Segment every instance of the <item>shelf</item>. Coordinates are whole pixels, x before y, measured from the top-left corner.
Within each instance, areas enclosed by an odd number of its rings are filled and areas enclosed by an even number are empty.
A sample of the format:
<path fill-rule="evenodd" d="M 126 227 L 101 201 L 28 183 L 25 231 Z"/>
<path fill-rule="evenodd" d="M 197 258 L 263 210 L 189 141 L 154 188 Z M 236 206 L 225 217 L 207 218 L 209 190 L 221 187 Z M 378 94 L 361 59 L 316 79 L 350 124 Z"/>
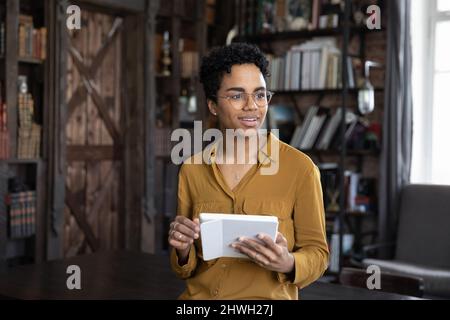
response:
<path fill-rule="evenodd" d="M 340 89 L 322 89 L 300 90 L 279 90 L 281 91 L 274 90 L 275 93 L 274 98 L 278 95 L 286 95 L 299 94 L 297 95 L 304 94 L 342 94 L 343 89 L 342 88 Z M 358 88 L 349 88 L 348 91 L 349 94 L 357 94 L 359 90 Z M 374 88 L 375 92 L 383 92 L 385 88 Z"/>
<path fill-rule="evenodd" d="M 292 31 L 288 31 L 276 33 L 270 33 L 253 35 L 243 36 L 238 36 L 233 39 L 233 42 L 245 41 L 252 42 L 278 41 L 285 40 L 293 40 L 301 38 L 320 37 L 324 37 L 341 35 L 343 34 L 343 30 L 342 26 L 337 28 L 333 28 L 310 30 Z M 369 30 L 368 28 L 362 27 L 351 27 L 350 32 L 354 34 L 359 33 L 367 33 L 382 32 L 385 30 L 384 28 L 380 29 Z"/>
<path fill-rule="evenodd" d="M 18 57 L 18 62 L 21 63 L 35 64 L 39 65 L 43 63 L 45 61 L 40 59 L 32 57 Z"/>
<path fill-rule="evenodd" d="M 39 65 L 43 64 L 44 60 L 38 59 L 39 58 L 29 57 L 18 57 L 17 61 L 20 63 L 32 64 Z M 6 58 L 3 56 L 4 55 L 0 56 L 0 60 L 4 60 Z"/>
<path fill-rule="evenodd" d="M 373 212 L 367 211 L 369 212 L 358 211 L 346 210 L 344 215 L 347 216 L 354 216 L 358 217 L 369 216 L 375 216 L 375 213 Z M 328 216 L 335 216 L 339 215 L 339 211 L 326 211 L 325 215 L 326 214 Z"/>
<path fill-rule="evenodd" d="M 380 152 L 379 150 L 366 150 L 360 149 L 362 150 L 348 150 L 347 148 L 346 152 L 346 156 L 379 156 Z M 320 155 L 326 156 L 324 155 L 340 155 L 340 150 L 333 149 L 329 150 L 319 150 L 315 149 L 305 150 L 298 149 L 301 151 L 308 154 L 321 156 Z"/>
<path fill-rule="evenodd" d="M 2 163 L 13 164 L 39 164 L 41 161 L 41 159 L 0 159 L 1 164 Z"/>

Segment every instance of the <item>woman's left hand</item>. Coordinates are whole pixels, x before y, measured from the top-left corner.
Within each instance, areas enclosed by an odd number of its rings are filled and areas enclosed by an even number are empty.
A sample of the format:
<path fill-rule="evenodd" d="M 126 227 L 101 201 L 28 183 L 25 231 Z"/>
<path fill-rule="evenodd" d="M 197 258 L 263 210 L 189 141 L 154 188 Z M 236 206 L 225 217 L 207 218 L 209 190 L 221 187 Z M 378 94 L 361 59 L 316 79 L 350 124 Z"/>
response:
<path fill-rule="evenodd" d="M 266 268 L 266 269 L 282 273 L 289 273 L 294 269 L 295 263 L 294 256 L 288 251 L 286 238 L 278 231 L 275 243 L 268 234 L 259 234 L 258 237 L 261 241 L 245 237 L 240 237 L 237 242 L 232 243 L 231 246 L 241 253 L 246 255 L 256 263 L 262 267 Z"/>

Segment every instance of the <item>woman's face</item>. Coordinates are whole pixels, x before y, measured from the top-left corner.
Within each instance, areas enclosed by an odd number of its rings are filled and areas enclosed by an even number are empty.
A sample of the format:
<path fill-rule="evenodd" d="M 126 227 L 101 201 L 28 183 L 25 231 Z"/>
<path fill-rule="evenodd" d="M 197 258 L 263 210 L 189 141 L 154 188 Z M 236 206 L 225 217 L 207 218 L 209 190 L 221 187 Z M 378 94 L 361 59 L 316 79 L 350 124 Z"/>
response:
<path fill-rule="evenodd" d="M 217 93 L 217 104 L 212 101 L 208 101 L 208 106 L 211 112 L 217 115 L 221 129 L 241 129 L 245 132 L 252 130 L 259 129 L 264 121 L 267 111 L 267 105 L 261 107 L 257 106 L 252 96 L 249 96 L 245 103 L 246 96 L 241 93 L 254 94 L 263 94 L 266 90 L 266 84 L 263 75 L 257 66 L 253 64 L 243 64 L 241 65 L 234 65 L 231 69 L 231 73 L 225 73 L 222 80 L 221 85 Z M 236 108 L 239 104 L 235 102 L 240 99 L 244 99 L 244 103 L 242 103 L 242 108 Z M 230 99 L 222 98 L 224 97 L 230 97 Z"/>

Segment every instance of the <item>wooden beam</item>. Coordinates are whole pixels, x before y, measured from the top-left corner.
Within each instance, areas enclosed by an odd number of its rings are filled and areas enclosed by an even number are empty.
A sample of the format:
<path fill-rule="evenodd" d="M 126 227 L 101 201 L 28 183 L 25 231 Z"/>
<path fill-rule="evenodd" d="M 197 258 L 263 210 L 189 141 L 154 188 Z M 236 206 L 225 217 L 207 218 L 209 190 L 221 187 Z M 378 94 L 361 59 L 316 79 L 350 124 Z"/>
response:
<path fill-rule="evenodd" d="M 96 238 L 93 232 L 91 227 L 87 221 L 82 209 L 79 205 L 74 195 L 68 187 L 65 187 L 66 201 L 65 199 L 67 205 L 75 219 L 78 225 L 85 235 L 87 241 L 90 247 L 94 252 L 98 250 L 100 246 L 99 247 L 99 242 Z"/>
<path fill-rule="evenodd" d="M 7 222 L 8 221 L 7 216 L 7 207 L 5 201 L 0 201 L 0 272 L 5 272 L 7 269 L 6 253 L 7 251 L 7 243 L 8 239 L 7 234 L 8 227 Z M 8 167 L 7 163 L 0 162 L 0 195 L 1 199 L 5 198 L 8 192 L 8 182 L 9 176 L 8 171 Z"/>
<path fill-rule="evenodd" d="M 69 121 L 72 115 L 78 106 L 86 100 L 87 96 L 87 90 L 85 86 L 81 85 L 80 85 L 73 94 L 70 99 L 68 103 L 68 117 L 67 121 Z"/>
<path fill-rule="evenodd" d="M 6 9 L 5 34 L 5 74 L 5 89 L 8 119 L 8 126 L 10 138 L 9 140 L 11 157 L 16 159 L 17 155 L 17 108 L 17 82 L 16 80 L 18 76 L 18 27 L 19 5 L 19 1 L 15 0 L 6 0 Z"/>
<path fill-rule="evenodd" d="M 125 0 L 127 1 L 121 0 L 77 0 L 76 2 L 82 5 L 85 4 L 94 6 L 99 7 L 99 6 L 103 7 L 107 7 L 114 10 L 119 11 L 142 12 L 145 10 L 145 0 Z"/>
<path fill-rule="evenodd" d="M 196 8 L 195 22 L 196 26 L 196 37 L 198 52 L 198 56 L 197 58 L 199 62 L 201 58 L 206 52 L 207 38 L 207 23 L 205 19 L 206 9 L 206 0 L 197 0 L 196 3 L 197 7 Z M 197 109 L 196 113 L 198 118 L 202 120 L 204 124 L 208 123 L 209 112 L 207 106 L 206 101 L 201 83 L 197 80 L 195 83 L 196 97 L 197 105 Z"/>
<path fill-rule="evenodd" d="M 106 104 L 103 99 L 100 95 L 96 87 L 92 86 L 91 81 L 86 81 L 88 92 L 91 96 L 93 101 L 97 108 L 99 115 L 102 119 L 104 123 L 106 128 L 110 134 L 114 142 L 114 144 L 120 146 L 122 143 L 122 139 L 119 131 L 116 125 L 110 117 Z"/>
<path fill-rule="evenodd" d="M 154 38 L 156 31 L 156 15 L 159 10 L 160 0 L 147 1 L 146 20 L 144 34 L 144 51 L 145 49 L 144 61 L 145 106 L 144 113 L 144 147 L 145 152 L 144 156 L 145 162 L 145 207 L 144 209 L 145 221 L 143 221 L 142 251 L 156 253 L 161 247 L 156 240 L 156 222 L 155 217 L 157 213 L 155 206 L 155 165 L 156 161 L 155 152 L 155 147 L 152 139 L 155 135 L 156 121 L 156 103 L 155 62 L 155 43 Z"/>
<path fill-rule="evenodd" d="M 69 51 L 73 59 L 74 63 L 83 79 L 83 83 L 86 88 L 88 93 L 92 98 L 95 106 L 96 106 L 100 116 L 104 122 L 106 128 L 114 141 L 114 144 L 121 145 L 121 137 L 119 131 L 114 123 L 110 117 L 105 103 L 103 99 L 100 95 L 96 87 L 93 83 L 90 78 L 90 74 L 89 69 L 84 63 L 83 59 L 77 50 L 71 45 Z"/>
<path fill-rule="evenodd" d="M 122 159 L 122 151 L 117 147 L 104 145 L 106 146 L 80 145 L 67 145 L 67 162 L 80 161 L 114 161 Z"/>
<path fill-rule="evenodd" d="M 106 194 L 110 191 L 112 184 L 114 180 L 115 174 L 114 174 L 116 170 L 118 165 L 114 164 L 109 171 L 104 181 L 102 181 L 102 187 L 100 191 L 96 196 L 96 201 L 94 205 L 90 210 L 90 212 L 95 213 L 99 212 L 105 200 Z"/>
<path fill-rule="evenodd" d="M 48 57 L 45 65 L 48 66 L 49 76 L 49 81 L 52 85 L 49 86 L 49 105 L 48 126 L 44 129 L 48 131 L 48 191 L 49 195 L 48 204 L 49 218 L 47 224 L 48 229 L 47 234 L 47 259 L 50 260 L 63 258 L 63 238 L 65 198 L 65 174 L 66 170 L 65 149 L 66 138 L 65 129 L 66 110 L 67 46 L 66 21 L 64 13 L 67 3 L 66 1 L 52 0 L 47 0 L 49 8 L 48 27 Z"/>
<path fill-rule="evenodd" d="M 89 68 L 86 64 L 82 56 L 72 43 L 69 37 L 69 43 L 70 43 L 69 47 L 69 51 L 78 70 L 81 76 L 85 78 L 86 79 L 90 79 L 91 77 L 90 73 Z M 66 34 L 68 34 L 67 31 Z"/>
<path fill-rule="evenodd" d="M 122 29 L 122 18 L 116 18 L 110 31 L 108 34 L 106 39 L 102 46 L 97 52 L 89 67 L 86 67 L 84 62 L 83 62 L 84 68 L 83 66 L 84 72 L 89 75 L 88 78 L 91 79 L 95 78 L 97 72 L 100 67 L 102 62 L 110 47 L 113 42 Z M 86 99 L 87 95 L 87 91 L 86 87 L 81 85 L 76 90 L 72 95 L 70 100 L 68 103 L 68 119 L 69 119 L 78 106 Z M 72 46 L 71 48 L 72 54 L 77 56 L 77 61 L 83 61 L 81 54 Z"/>
<path fill-rule="evenodd" d="M 179 93 L 181 90 L 181 85 L 180 81 L 181 77 L 180 54 L 178 47 L 180 38 L 181 28 L 181 20 L 180 15 L 182 14 L 181 9 L 182 6 L 180 1 L 173 1 L 174 9 L 173 16 L 171 20 L 171 60 L 172 58 L 171 66 L 172 80 L 173 78 L 172 87 L 172 92 Z M 179 126 L 179 98 L 178 94 L 171 95 L 171 113 L 172 121 L 171 125 L 173 129 L 178 128 Z"/>
<path fill-rule="evenodd" d="M 90 65 L 90 69 L 91 77 L 94 78 L 96 73 L 96 72 L 103 61 L 104 58 L 106 54 L 111 47 L 111 45 L 114 41 L 117 36 L 120 32 L 122 30 L 123 22 L 122 18 L 116 18 L 111 29 L 106 38 L 105 42 L 103 43 L 101 47 L 96 54 Z"/>
<path fill-rule="evenodd" d="M 122 76 L 123 86 L 124 126 L 124 159 L 123 166 L 125 175 L 123 185 L 127 187 L 124 189 L 123 198 L 125 201 L 125 248 L 131 250 L 141 250 L 142 232 L 142 227 L 144 208 L 143 203 L 145 191 L 145 185 L 144 164 L 145 160 L 144 149 L 142 145 L 144 138 L 144 103 L 145 105 L 144 70 L 142 63 L 144 60 L 144 16 L 139 15 L 137 16 L 127 16 L 124 21 L 123 43 L 124 45 L 124 73 Z"/>

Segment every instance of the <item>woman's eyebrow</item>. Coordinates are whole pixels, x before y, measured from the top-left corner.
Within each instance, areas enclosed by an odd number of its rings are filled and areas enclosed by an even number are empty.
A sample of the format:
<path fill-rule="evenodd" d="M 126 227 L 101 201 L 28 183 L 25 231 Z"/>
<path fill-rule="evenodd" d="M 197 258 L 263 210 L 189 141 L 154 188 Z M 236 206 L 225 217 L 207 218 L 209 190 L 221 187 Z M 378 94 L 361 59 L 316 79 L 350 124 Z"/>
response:
<path fill-rule="evenodd" d="M 225 91 L 229 92 L 227 91 L 234 91 L 245 92 L 245 89 L 241 87 L 231 87 L 233 88 L 229 88 Z M 253 92 L 260 91 L 260 90 L 264 90 L 267 88 L 263 87 L 257 87 L 259 88 L 255 88 Z"/>

